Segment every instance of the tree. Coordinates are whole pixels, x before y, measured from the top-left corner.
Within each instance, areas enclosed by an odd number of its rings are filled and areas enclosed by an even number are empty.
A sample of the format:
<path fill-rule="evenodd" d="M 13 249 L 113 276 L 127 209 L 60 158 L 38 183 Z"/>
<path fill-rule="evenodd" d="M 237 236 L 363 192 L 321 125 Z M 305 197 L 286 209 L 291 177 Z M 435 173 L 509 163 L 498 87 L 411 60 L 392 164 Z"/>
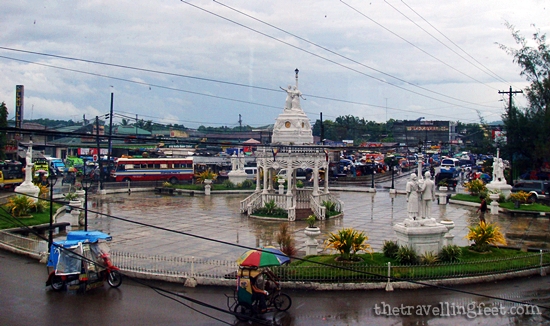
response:
<path fill-rule="evenodd" d="M 536 168 L 541 167 L 543 163 L 548 161 L 550 157 L 550 147 L 546 145 L 550 142 L 550 50 L 546 42 L 546 34 L 541 35 L 538 28 L 532 38 L 536 46 L 531 47 L 525 37 L 520 34 L 513 25 L 506 23 L 516 43 L 520 48 L 516 49 L 500 44 L 499 47 L 507 52 L 522 69 L 521 76 L 525 77 L 531 84 L 524 90 L 528 101 L 528 108 L 520 109 L 513 105 L 509 107 L 503 117 L 508 142 L 505 151 L 514 162 L 522 168 Z"/>
<path fill-rule="evenodd" d="M 8 110 L 4 101 L 0 105 L 0 130 L 6 130 L 8 123 L 7 125 Z M 6 133 L 5 131 L 0 133 L 0 159 L 4 161 L 6 157 L 5 152 L 5 147 L 7 143 L 7 138 Z"/>

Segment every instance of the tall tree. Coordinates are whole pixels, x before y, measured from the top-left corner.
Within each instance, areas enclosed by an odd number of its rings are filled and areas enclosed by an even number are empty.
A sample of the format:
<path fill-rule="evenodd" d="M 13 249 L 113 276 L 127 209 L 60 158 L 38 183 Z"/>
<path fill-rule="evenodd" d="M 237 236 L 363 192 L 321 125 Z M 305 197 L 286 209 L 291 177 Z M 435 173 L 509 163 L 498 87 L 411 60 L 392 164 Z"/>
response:
<path fill-rule="evenodd" d="M 5 147 L 7 143 L 6 129 L 8 125 L 7 123 L 8 111 L 8 110 L 4 101 L 0 105 L 0 130 L 5 130 L 2 132 L 0 132 L 0 159 L 4 161 L 6 157 L 5 152 Z"/>
<path fill-rule="evenodd" d="M 534 47 L 530 46 L 528 41 L 513 25 L 506 23 L 516 43 L 521 48 L 517 49 L 500 44 L 500 48 L 506 51 L 522 69 L 521 75 L 531 84 L 523 90 L 528 100 L 528 107 L 520 109 L 512 105 L 503 116 L 508 142 L 506 148 L 508 154 L 522 170 L 529 168 L 540 168 L 544 162 L 548 162 L 550 158 L 550 118 L 550 50 L 546 42 L 546 34 L 541 34 L 538 28 L 533 35 Z"/>

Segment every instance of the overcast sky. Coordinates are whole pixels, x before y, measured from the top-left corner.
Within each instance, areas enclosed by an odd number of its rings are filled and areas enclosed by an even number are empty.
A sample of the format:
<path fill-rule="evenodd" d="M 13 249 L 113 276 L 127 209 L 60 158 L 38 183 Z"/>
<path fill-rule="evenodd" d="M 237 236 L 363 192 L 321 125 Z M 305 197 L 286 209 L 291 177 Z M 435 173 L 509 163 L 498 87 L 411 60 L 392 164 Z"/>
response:
<path fill-rule="evenodd" d="M 278 1 L 191 0 L 41 1 L 3 1 L 0 40 L 0 101 L 6 102 L 10 118 L 14 117 L 16 84 L 25 86 L 24 119 L 47 118 L 69 120 L 93 119 L 110 111 L 110 94 L 114 92 L 114 110 L 116 114 L 163 123 L 178 123 L 193 128 L 200 126 L 239 126 L 239 115 L 243 125 L 260 126 L 272 124 L 283 109 L 286 95 L 280 88 L 296 84 L 294 69 L 299 68 L 299 88 L 304 95 L 301 106 L 313 123 L 322 111 L 324 121 L 349 114 L 371 121 L 383 122 L 389 119 L 416 119 L 479 122 L 479 115 L 488 122 L 500 120 L 508 99 L 497 91 L 520 90 L 527 85 L 511 57 L 498 47 L 497 43 L 517 48 L 504 22 L 509 22 L 528 38 L 538 29 L 550 35 L 550 2 L 536 0 L 502 1 L 354 0 Z M 516 95 L 514 101 L 525 106 L 523 95 Z"/>

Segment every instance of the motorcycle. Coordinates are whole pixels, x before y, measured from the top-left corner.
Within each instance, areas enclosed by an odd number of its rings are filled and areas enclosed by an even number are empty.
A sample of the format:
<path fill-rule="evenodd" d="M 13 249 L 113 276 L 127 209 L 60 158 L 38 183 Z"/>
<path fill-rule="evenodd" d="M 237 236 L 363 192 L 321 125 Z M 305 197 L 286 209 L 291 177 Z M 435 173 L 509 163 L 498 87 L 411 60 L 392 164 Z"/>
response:
<path fill-rule="evenodd" d="M 67 233 L 67 240 L 54 242 L 51 247 L 47 266 L 50 271 L 46 282 L 46 286 L 50 286 L 54 291 L 73 290 L 82 293 L 86 291 L 103 285 L 106 280 L 113 289 L 119 287 L 122 283 L 122 275 L 119 271 L 119 268 L 113 265 L 109 255 L 109 248 L 106 242 L 112 239 L 110 235 L 97 231 L 71 231 Z"/>

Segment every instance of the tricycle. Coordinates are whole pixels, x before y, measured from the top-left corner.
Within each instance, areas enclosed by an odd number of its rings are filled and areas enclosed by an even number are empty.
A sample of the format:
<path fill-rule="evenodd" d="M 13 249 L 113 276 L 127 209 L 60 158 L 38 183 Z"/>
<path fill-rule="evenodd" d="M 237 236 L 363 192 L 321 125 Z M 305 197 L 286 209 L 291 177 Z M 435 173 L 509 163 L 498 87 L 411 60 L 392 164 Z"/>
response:
<path fill-rule="evenodd" d="M 287 311 L 290 307 L 292 303 L 290 296 L 281 292 L 281 288 L 279 283 L 272 279 L 273 275 L 269 269 L 240 267 L 237 276 L 237 287 L 233 295 L 226 295 L 227 299 L 227 303 L 229 310 L 235 313 L 237 318 L 242 321 L 247 321 L 254 318 L 259 315 L 263 314 L 260 308 L 260 302 L 253 294 L 252 286 L 253 279 L 257 278 L 259 274 L 264 274 L 273 281 L 267 281 L 266 288 L 268 290 L 265 300 L 269 312 L 274 308 L 278 311 Z"/>
<path fill-rule="evenodd" d="M 112 240 L 111 236 L 99 231 L 71 231 L 67 233 L 67 240 L 57 241 L 52 244 L 47 265 L 49 272 L 48 278 L 46 282 L 46 286 L 51 286 L 53 290 L 58 291 L 67 290 L 75 290 L 80 293 L 103 285 L 106 280 L 110 286 L 115 288 L 120 286 L 122 282 L 122 277 L 118 267 L 114 266 L 111 261 L 109 255 L 109 248 L 106 242 Z"/>

